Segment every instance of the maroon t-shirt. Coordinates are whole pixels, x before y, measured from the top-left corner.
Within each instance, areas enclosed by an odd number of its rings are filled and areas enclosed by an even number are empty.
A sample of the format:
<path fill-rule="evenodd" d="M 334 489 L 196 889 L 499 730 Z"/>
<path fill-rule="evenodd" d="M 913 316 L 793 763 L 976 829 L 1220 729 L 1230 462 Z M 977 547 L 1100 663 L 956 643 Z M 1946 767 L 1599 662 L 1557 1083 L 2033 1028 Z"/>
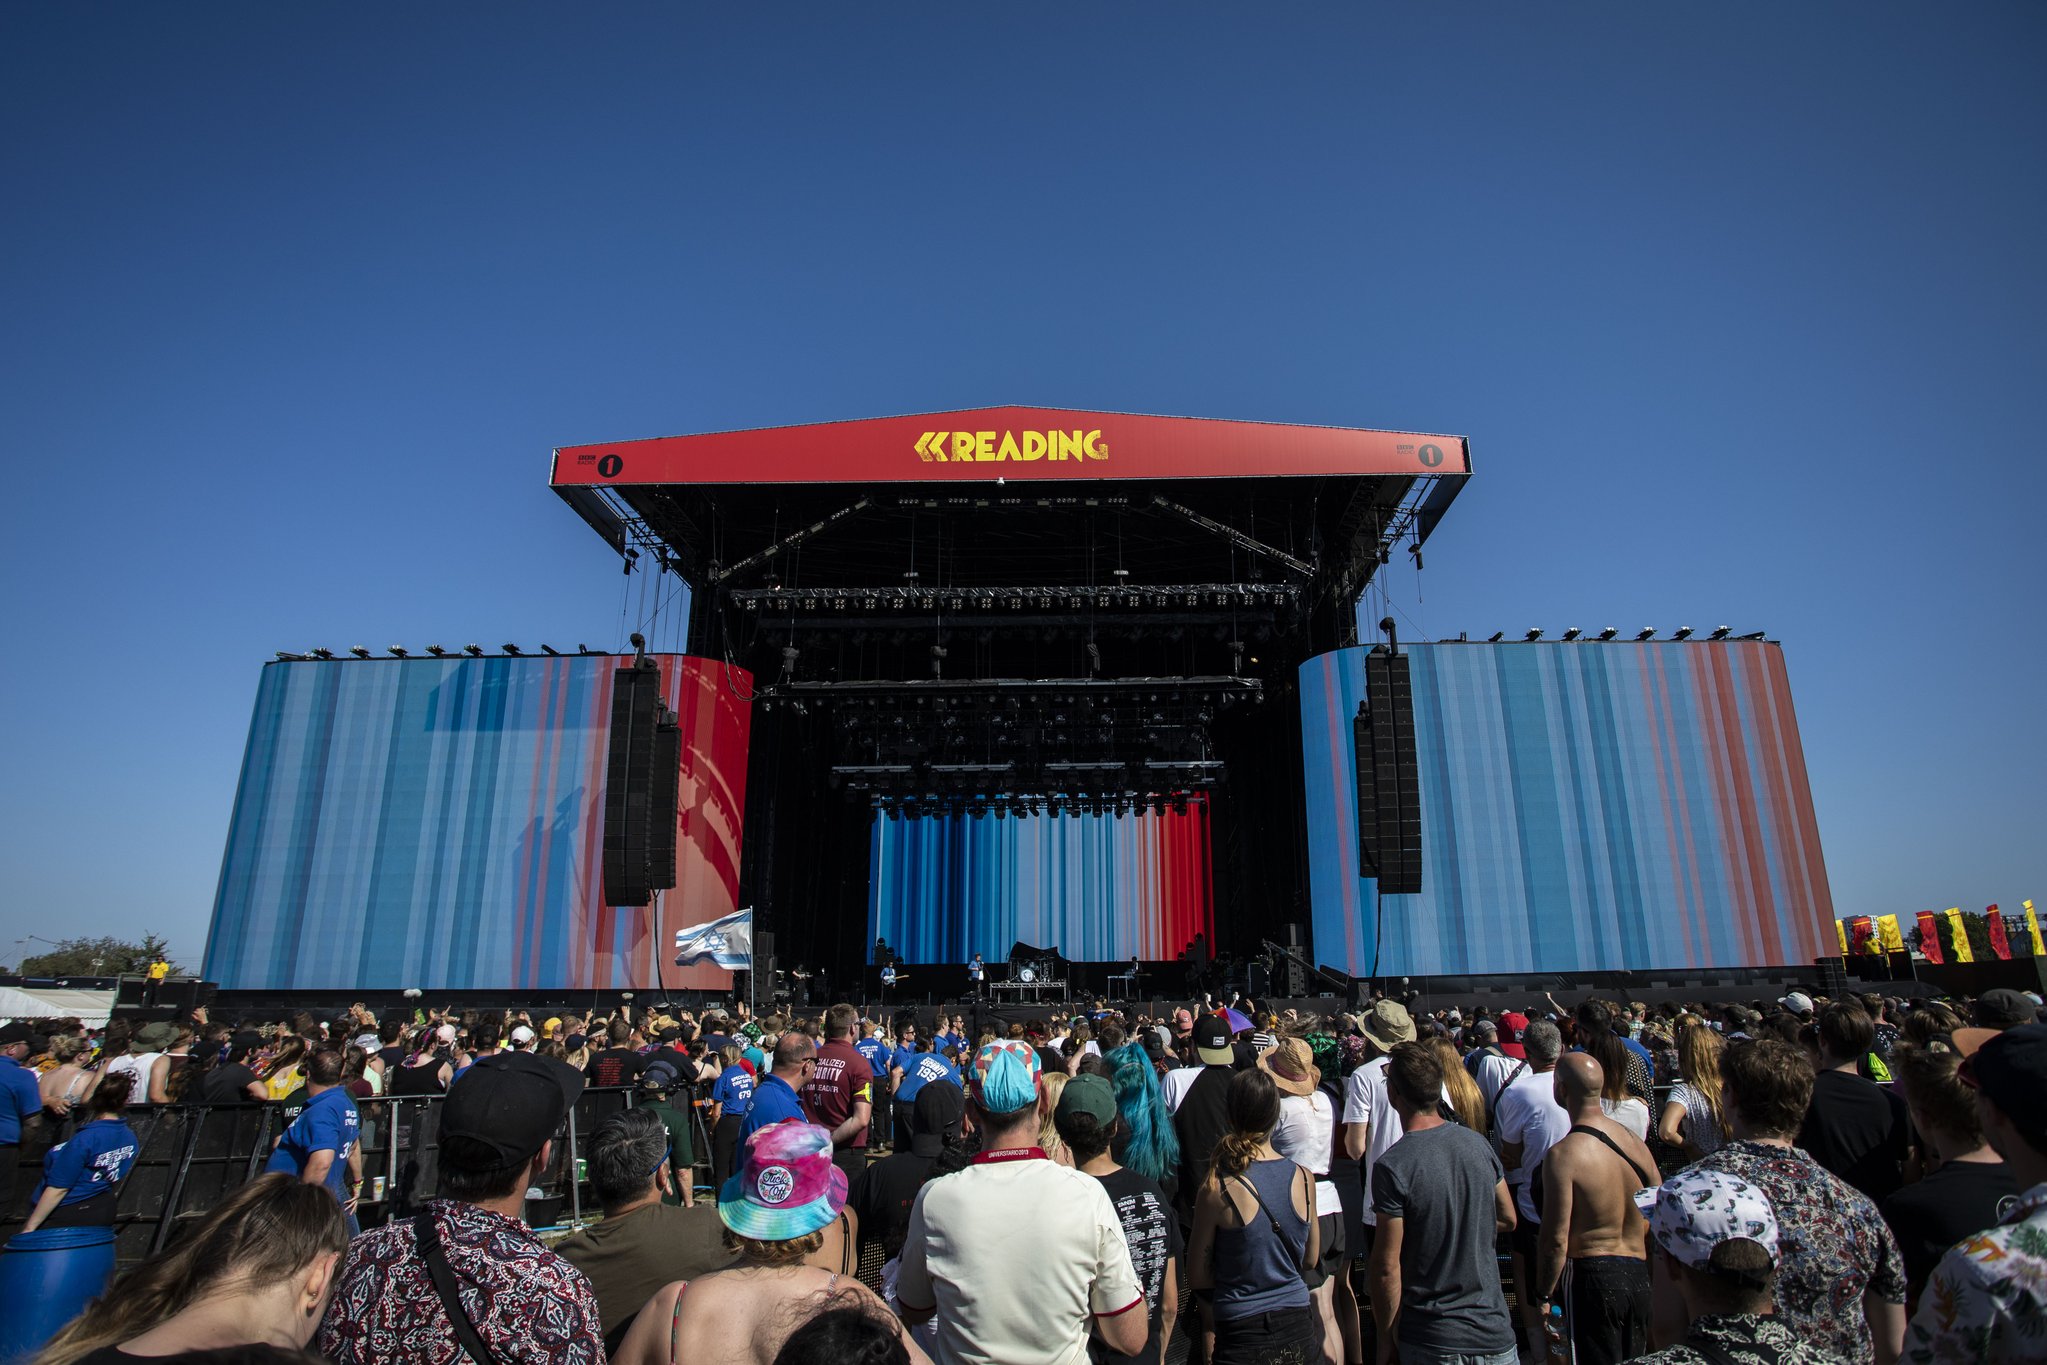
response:
<path fill-rule="evenodd" d="M 812 1122 L 834 1130 L 851 1116 L 855 1105 L 873 1100 L 873 1071 L 849 1040 L 826 1041 L 818 1049 L 816 1074 L 803 1088 L 801 1097 L 805 1110 Z M 864 1128 L 845 1145 L 863 1149 L 868 1143 L 868 1130 Z"/>

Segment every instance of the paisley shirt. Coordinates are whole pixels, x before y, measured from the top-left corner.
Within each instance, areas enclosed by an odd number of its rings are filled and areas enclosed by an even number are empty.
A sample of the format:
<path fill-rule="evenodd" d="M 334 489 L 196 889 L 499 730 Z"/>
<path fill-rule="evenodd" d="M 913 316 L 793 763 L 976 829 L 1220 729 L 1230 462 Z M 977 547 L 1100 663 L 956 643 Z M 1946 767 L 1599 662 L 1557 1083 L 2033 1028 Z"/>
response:
<path fill-rule="evenodd" d="M 2047 1361 L 2047 1182 L 2022 1193 L 2017 1206 L 2000 1225 L 1968 1238 L 1947 1252 L 1932 1274 L 1907 1333 L 1904 1359 L 1912 1365 L 1981 1365 Z"/>
<path fill-rule="evenodd" d="M 1776 1317 L 1753 1315 L 1707 1315 L 1693 1320 L 1682 1343 L 1635 1359 L 1632 1365 L 1718 1365 L 1729 1361 L 1736 1365 L 1841 1365 L 1841 1358 L 1818 1344 L 1805 1341 Z M 1698 1347 L 1702 1342 L 1719 1351 L 1718 1359 Z"/>
<path fill-rule="evenodd" d="M 1769 1201 L 1779 1221 L 1779 1263 L 1775 1287 L 1776 1317 L 1804 1340 L 1852 1364 L 1874 1361 L 1874 1349 L 1863 1306 L 1865 1292 L 1897 1305 L 1905 1303 L 1907 1283 L 1899 1247 L 1872 1200 L 1823 1168 L 1804 1150 L 1736 1140 L 1694 1165 L 1736 1176 L 1758 1187 Z"/>
<path fill-rule="evenodd" d="M 523 1223 L 467 1203 L 437 1199 L 425 1206 L 437 1223 L 462 1304 L 484 1342 L 500 1362 L 560 1362 L 566 1365 L 603 1365 L 605 1358 L 597 1299 L 584 1273 L 544 1246 Z M 368 1365 L 372 1362 L 403 1361 L 416 1365 L 451 1365 L 466 1358 L 416 1245 L 411 1218 L 357 1236 L 351 1243 L 315 1343 L 318 1352 L 340 1365 Z"/>

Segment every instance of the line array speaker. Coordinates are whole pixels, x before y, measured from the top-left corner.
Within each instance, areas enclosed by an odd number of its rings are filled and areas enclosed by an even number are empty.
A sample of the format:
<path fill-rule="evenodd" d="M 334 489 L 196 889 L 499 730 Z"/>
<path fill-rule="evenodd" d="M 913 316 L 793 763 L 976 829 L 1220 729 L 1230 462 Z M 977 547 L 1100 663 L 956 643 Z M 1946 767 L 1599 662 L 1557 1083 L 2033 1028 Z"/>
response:
<path fill-rule="evenodd" d="M 662 703 L 660 671 L 654 661 L 643 656 L 615 672 L 610 725 L 602 844 L 604 897 L 609 906 L 646 905 L 655 890 L 673 887 L 676 877 L 676 833 L 681 739 L 676 716 Z"/>
<path fill-rule="evenodd" d="M 1360 876 L 1377 878 L 1381 894 L 1417 894 L 1422 888 L 1422 835 L 1409 657 L 1376 646 L 1365 659 L 1365 698 L 1354 721 L 1359 822 Z"/>

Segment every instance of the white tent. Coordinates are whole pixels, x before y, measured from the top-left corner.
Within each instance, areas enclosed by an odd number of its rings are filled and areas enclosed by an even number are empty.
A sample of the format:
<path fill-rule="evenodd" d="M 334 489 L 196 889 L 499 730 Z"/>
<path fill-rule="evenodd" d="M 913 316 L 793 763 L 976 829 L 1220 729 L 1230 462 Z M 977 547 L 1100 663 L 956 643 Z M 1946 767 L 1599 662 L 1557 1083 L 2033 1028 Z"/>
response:
<path fill-rule="evenodd" d="M 76 1017 L 89 1027 L 100 1027 L 107 1023 L 115 1002 L 116 992 L 111 990 L 62 989 L 57 988 L 31 989 L 0 986 L 0 1020 Z"/>

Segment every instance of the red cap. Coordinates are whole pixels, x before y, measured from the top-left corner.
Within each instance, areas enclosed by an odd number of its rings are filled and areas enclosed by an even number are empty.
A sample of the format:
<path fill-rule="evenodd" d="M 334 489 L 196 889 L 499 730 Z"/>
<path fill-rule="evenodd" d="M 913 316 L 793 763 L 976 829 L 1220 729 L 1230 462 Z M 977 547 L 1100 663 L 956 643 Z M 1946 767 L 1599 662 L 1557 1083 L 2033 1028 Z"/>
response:
<path fill-rule="evenodd" d="M 1524 1015 L 1512 1012 L 1504 1012 L 1498 1016 L 1499 1044 L 1501 1051 L 1509 1057 L 1525 1060 L 1526 1055 L 1524 1046 L 1521 1040 L 1529 1024 L 1528 1018 Z"/>

